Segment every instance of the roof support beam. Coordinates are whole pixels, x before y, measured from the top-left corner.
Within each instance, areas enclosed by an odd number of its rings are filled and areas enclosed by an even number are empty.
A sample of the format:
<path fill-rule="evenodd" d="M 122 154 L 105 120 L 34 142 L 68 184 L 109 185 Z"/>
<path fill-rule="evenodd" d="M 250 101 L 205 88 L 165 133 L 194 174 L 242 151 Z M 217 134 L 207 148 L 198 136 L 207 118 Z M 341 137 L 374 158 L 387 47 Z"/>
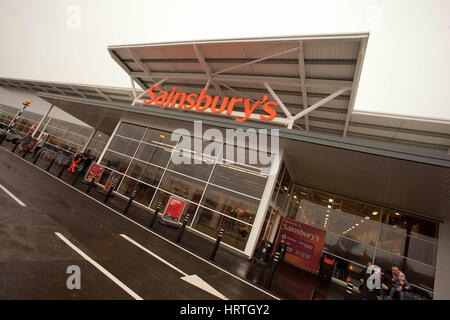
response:
<path fill-rule="evenodd" d="M 209 75 L 210 77 L 208 80 L 208 82 L 211 80 L 212 80 L 212 83 L 215 89 L 219 94 L 222 99 L 224 99 L 224 95 L 223 92 L 218 84 L 213 79 L 211 79 L 211 69 L 207 63 L 206 62 L 203 56 L 198 48 L 194 43 L 193 45 L 194 51 L 197 59 L 205 73 Z"/>
<path fill-rule="evenodd" d="M 250 98 L 249 97 L 244 95 L 238 91 L 232 88 L 231 87 L 221 83 L 222 86 L 231 91 L 235 93 L 240 97 L 242 97 L 246 98 L 253 103 L 257 102 L 256 101 Z"/>
<path fill-rule="evenodd" d="M 55 85 L 49 83 L 49 85 L 61 94 L 64 95 L 65 95 L 67 94 L 62 91 L 63 90 L 58 89 Z"/>
<path fill-rule="evenodd" d="M 288 120 L 291 120 L 289 125 L 288 128 L 291 129 L 293 124 L 293 120 L 292 122 L 293 117 L 292 115 L 284 104 L 268 83 L 264 83 L 264 85 L 269 92 L 275 100 L 280 106 L 285 114 Z"/>
<path fill-rule="evenodd" d="M 303 43 L 300 39 L 299 43 L 298 52 L 298 60 L 299 70 L 300 80 L 302 95 L 302 100 L 303 108 L 304 110 L 309 107 L 308 103 L 307 92 L 305 84 L 306 77 L 304 57 L 304 52 Z M 307 114 L 305 117 L 305 127 L 308 132 L 309 130 L 309 117 Z"/>
<path fill-rule="evenodd" d="M 345 138 L 347 133 L 350 121 L 351 115 L 353 111 L 355 99 L 356 97 L 357 85 L 359 82 L 362 66 L 362 62 L 364 58 L 367 44 L 367 38 L 361 40 L 360 44 L 360 48 L 355 69 L 355 74 L 351 92 L 347 115 L 346 114 L 346 119 L 343 131 L 343 137 Z"/>
<path fill-rule="evenodd" d="M 220 82 L 239 82 L 259 84 L 266 82 L 273 85 L 277 84 L 291 87 L 300 88 L 300 83 L 297 78 L 285 77 L 261 76 L 231 75 L 218 75 L 213 77 L 214 80 Z M 337 89 L 351 87 L 352 85 L 352 81 L 342 80 L 316 79 L 305 79 L 305 86 L 313 88 L 333 88 Z M 182 73 L 160 72 L 153 72 L 152 75 L 155 78 L 163 78 L 168 77 L 172 79 L 191 79 L 207 81 L 209 77 L 207 74 L 195 73 Z M 143 72 L 131 72 L 130 76 L 134 77 L 148 78 Z"/>
<path fill-rule="evenodd" d="M 95 91 L 100 95 L 106 100 L 110 102 L 112 102 L 112 100 L 104 93 L 98 88 L 95 88 Z"/>
<path fill-rule="evenodd" d="M 73 91 L 79 95 L 84 98 L 88 98 L 86 96 L 74 87 L 72 86 L 69 87 L 73 90 Z"/>
<path fill-rule="evenodd" d="M 144 71 L 147 76 L 151 78 L 153 82 L 156 82 L 152 79 L 151 75 L 151 71 L 150 68 L 145 65 L 137 55 L 133 49 L 129 48 L 127 48 L 129 53 L 132 57 L 135 63 Z"/>
<path fill-rule="evenodd" d="M 298 49 L 296 48 L 292 48 L 294 49 L 290 49 L 286 50 L 267 56 L 260 58 L 244 63 L 240 64 L 221 70 L 217 72 L 213 73 L 214 76 L 219 74 L 233 70 L 256 63 L 269 59 L 273 57 L 283 55 L 294 51 Z"/>
<path fill-rule="evenodd" d="M 319 101 L 310 107 L 302 111 L 294 116 L 293 119 L 294 121 L 299 119 L 309 113 L 313 111 L 324 104 L 334 99 L 334 98 L 351 89 L 350 87 L 346 87 L 348 88 L 344 88 L 340 89 L 327 97 Z"/>

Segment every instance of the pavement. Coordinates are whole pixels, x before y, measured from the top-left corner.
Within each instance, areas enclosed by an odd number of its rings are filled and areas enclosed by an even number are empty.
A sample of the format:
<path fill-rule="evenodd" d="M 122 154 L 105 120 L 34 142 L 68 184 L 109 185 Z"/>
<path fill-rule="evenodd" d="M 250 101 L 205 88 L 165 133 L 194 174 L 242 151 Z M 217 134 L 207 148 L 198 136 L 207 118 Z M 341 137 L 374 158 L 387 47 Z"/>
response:
<path fill-rule="evenodd" d="M 105 195 L 94 188 L 87 194 L 87 185 L 78 181 L 73 185 L 74 175 L 66 172 L 58 179 L 61 167 L 55 163 L 47 173 L 48 161 L 40 158 L 35 165 L 31 163 L 33 155 L 23 158 L 11 153 L 12 145 L 4 143 L 0 150 L 0 185 L 10 193 L 0 189 L 0 239 L 2 246 L 0 253 L 0 299 L 113 299 L 208 300 L 212 299 L 253 300 L 284 299 L 307 300 L 342 300 L 345 295 L 345 289 L 333 283 L 323 282 L 315 275 L 284 262 L 279 264 L 270 290 L 263 288 L 271 266 L 262 267 L 221 245 L 213 262 L 207 260 L 214 244 L 194 231 L 186 230 L 180 243 L 175 243 L 178 231 L 155 222 L 152 230 L 148 226 L 153 214 L 149 211 L 137 205 L 133 205 L 125 216 L 122 212 L 128 202 L 117 195 L 104 204 Z M 67 271 L 70 266 L 78 266 L 81 273 L 81 289 L 69 289 L 67 283 L 72 274 Z"/>

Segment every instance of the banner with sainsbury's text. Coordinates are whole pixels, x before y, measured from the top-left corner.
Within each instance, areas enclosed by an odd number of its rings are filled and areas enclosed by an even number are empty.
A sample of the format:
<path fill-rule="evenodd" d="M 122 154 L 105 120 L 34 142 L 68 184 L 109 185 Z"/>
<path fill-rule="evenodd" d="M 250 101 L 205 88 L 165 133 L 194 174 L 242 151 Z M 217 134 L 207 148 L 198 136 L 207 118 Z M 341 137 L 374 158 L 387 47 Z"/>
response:
<path fill-rule="evenodd" d="M 315 271 L 318 270 L 321 255 L 326 235 L 326 231 L 299 222 L 288 218 L 283 218 L 276 243 L 276 248 L 277 248 L 282 239 L 287 246 L 284 259 L 291 262 Z"/>

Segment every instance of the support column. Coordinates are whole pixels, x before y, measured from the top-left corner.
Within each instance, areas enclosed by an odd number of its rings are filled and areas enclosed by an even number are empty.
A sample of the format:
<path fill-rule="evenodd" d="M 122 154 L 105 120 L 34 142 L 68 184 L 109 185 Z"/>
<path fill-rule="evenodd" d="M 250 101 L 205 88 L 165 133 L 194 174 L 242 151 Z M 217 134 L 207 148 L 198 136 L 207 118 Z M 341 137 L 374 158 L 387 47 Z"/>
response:
<path fill-rule="evenodd" d="M 42 118 L 36 127 L 32 135 L 33 139 L 34 138 L 36 134 L 39 130 L 39 129 L 46 118 L 48 117 L 54 106 L 53 103 L 48 110 Z M 43 131 L 42 129 L 42 131 L 38 138 L 36 139 L 39 139 Z"/>
<path fill-rule="evenodd" d="M 95 135 L 97 131 L 94 127 L 94 129 L 92 133 L 88 139 L 86 143 L 83 147 L 81 151 L 83 153 L 84 153 L 92 140 Z"/>
<path fill-rule="evenodd" d="M 447 222 L 439 224 L 439 234 L 437 254 L 434 287 L 434 294 L 433 298 L 439 300 L 450 300 L 450 222 Z"/>
<path fill-rule="evenodd" d="M 271 197 L 276 185 L 276 180 L 283 161 L 284 150 L 281 148 L 279 155 L 279 161 L 277 165 L 276 171 L 273 175 L 269 175 L 256 215 L 244 252 L 247 256 L 252 257 L 254 253 L 256 246 L 264 221 L 269 205 Z"/>
<path fill-rule="evenodd" d="M 97 161 L 97 165 L 98 164 L 102 161 L 102 159 L 112 140 L 122 121 L 123 120 L 119 120 L 116 126 L 109 139 L 102 152 Z"/>

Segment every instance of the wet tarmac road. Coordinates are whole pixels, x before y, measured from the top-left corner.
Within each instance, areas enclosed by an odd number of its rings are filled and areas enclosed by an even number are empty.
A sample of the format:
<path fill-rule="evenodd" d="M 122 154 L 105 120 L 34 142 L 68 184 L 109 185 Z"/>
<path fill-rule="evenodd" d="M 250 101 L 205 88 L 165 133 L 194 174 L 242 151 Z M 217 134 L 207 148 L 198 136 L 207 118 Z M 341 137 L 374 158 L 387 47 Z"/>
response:
<path fill-rule="evenodd" d="M 181 279 L 184 274 L 198 276 L 227 298 L 232 299 L 272 299 L 272 297 L 214 267 L 138 226 L 42 171 L 10 152 L 0 148 L 0 183 L 24 203 L 26 207 L 20 205 L 6 193 L 0 189 L 0 299 L 133 299 L 133 297 L 101 272 L 56 236 L 55 232 L 60 233 L 77 247 L 126 285 L 132 291 L 144 299 L 218 299 L 218 297 Z M 81 270 L 81 290 L 69 290 L 65 284 L 69 275 L 66 271 L 69 265 L 78 265 Z M 161 261 L 125 239 L 121 234 L 126 235 L 158 256 Z"/>

